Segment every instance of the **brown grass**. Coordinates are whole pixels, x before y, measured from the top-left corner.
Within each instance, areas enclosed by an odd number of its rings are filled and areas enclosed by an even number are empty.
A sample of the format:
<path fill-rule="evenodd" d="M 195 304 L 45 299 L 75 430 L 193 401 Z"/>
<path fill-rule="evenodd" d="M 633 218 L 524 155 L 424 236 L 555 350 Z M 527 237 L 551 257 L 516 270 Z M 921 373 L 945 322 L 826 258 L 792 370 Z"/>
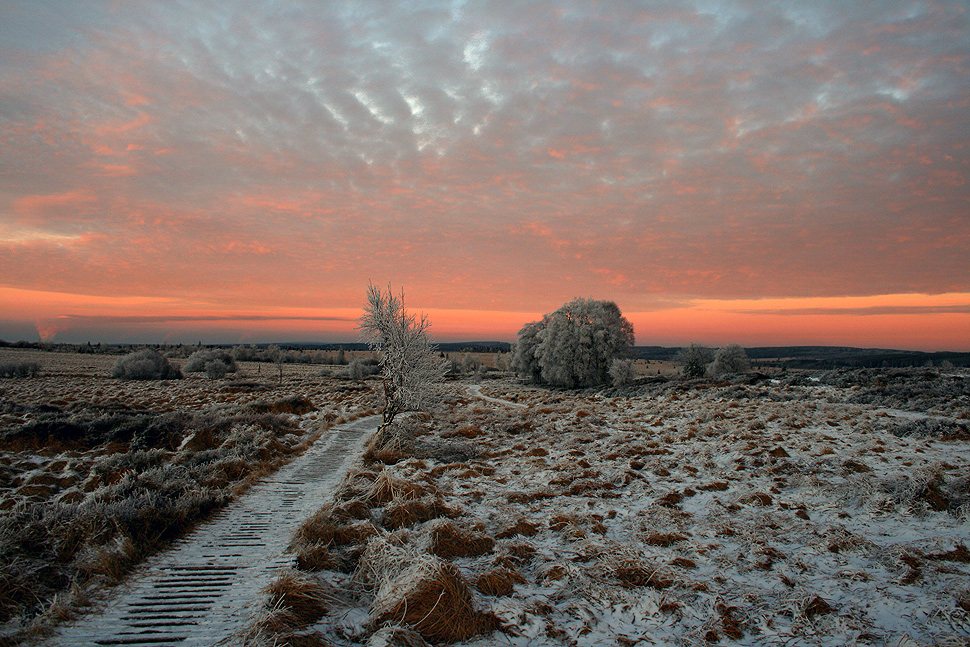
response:
<path fill-rule="evenodd" d="M 477 577 L 474 581 L 475 588 L 485 595 L 498 596 L 508 596 L 514 593 L 514 584 L 524 584 L 527 580 L 517 571 L 499 567 L 489 571 Z"/>
<path fill-rule="evenodd" d="M 331 551 L 327 545 L 321 544 L 314 544 L 305 546 L 298 551 L 296 556 L 297 566 L 300 570 L 312 572 L 316 571 L 325 570 L 342 571 L 346 566 L 345 560 L 340 556 Z"/>
<path fill-rule="evenodd" d="M 523 518 L 518 520 L 515 524 L 508 527 L 496 534 L 496 537 L 500 539 L 509 538 L 517 535 L 526 536 L 535 536 L 539 531 L 539 526 Z"/>
<path fill-rule="evenodd" d="M 495 543 L 491 537 L 484 533 L 460 527 L 451 521 L 443 519 L 439 519 L 431 524 L 427 530 L 428 540 L 428 552 L 442 558 L 448 559 L 456 557 L 471 557 L 478 556 L 491 552 Z"/>
<path fill-rule="evenodd" d="M 294 536 L 291 546 L 303 546 L 315 544 L 321 544 L 326 545 L 332 543 L 337 525 L 331 516 L 330 508 L 322 508 L 301 524 Z"/>
<path fill-rule="evenodd" d="M 389 503 L 384 510 L 381 519 L 382 526 L 390 531 L 411 526 L 418 523 L 430 520 L 436 517 L 433 501 L 420 500 L 407 500 Z"/>
<path fill-rule="evenodd" d="M 483 613 L 475 609 L 469 587 L 454 564 L 440 561 L 422 564 L 396 580 L 393 589 L 377 599 L 372 609 L 371 626 L 378 626 L 388 623 L 400 624 L 412 627 L 426 639 L 434 643 L 449 643 L 467 640 L 482 633 L 493 630 L 497 624 L 494 616 Z"/>
<path fill-rule="evenodd" d="M 602 573 L 617 580 L 623 588 L 648 587 L 659 589 L 665 589 L 674 585 L 677 581 L 674 577 L 661 568 L 646 562 L 639 556 L 619 553 L 602 558 L 597 565 L 597 570 Z"/>
<path fill-rule="evenodd" d="M 296 622 L 289 628 L 300 628 L 310 625 L 326 615 L 329 602 L 335 599 L 332 588 L 319 578 L 296 571 L 290 570 L 281 574 L 279 578 L 263 590 L 268 595 L 267 606 L 272 609 L 286 609 L 292 613 L 290 622 Z"/>
<path fill-rule="evenodd" d="M 365 500 L 375 507 L 380 504 L 385 504 L 392 501 L 399 501 L 419 499 L 427 494 L 438 494 L 433 489 L 422 485 L 394 477 L 385 468 L 375 479 L 366 493 Z"/>
<path fill-rule="evenodd" d="M 643 542 L 648 545 L 667 547 L 679 542 L 684 541 L 689 537 L 678 533 L 653 533 L 643 538 Z"/>
<path fill-rule="evenodd" d="M 317 410 L 317 407 L 306 397 L 302 395 L 296 395 L 272 402 L 258 402 L 249 406 L 257 413 L 274 413 L 279 414 L 283 413 L 301 415 Z"/>

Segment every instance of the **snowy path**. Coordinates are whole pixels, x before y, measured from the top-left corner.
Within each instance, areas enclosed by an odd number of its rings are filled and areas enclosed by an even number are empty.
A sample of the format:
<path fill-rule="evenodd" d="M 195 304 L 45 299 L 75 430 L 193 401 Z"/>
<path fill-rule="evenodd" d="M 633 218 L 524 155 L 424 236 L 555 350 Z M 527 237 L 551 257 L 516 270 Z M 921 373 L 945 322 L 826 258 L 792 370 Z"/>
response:
<path fill-rule="evenodd" d="M 526 405 L 511 401 L 487 396 L 481 393 L 481 385 L 476 384 L 466 386 L 468 392 L 475 397 L 482 399 L 486 401 L 511 407 L 526 408 Z"/>
<path fill-rule="evenodd" d="M 317 510 L 360 454 L 366 435 L 377 428 L 380 416 L 371 416 L 334 428 L 298 458 L 215 515 L 213 519 L 176 544 L 171 549 L 149 560 L 131 580 L 114 593 L 106 608 L 62 629 L 60 634 L 46 644 L 50 647 L 93 645 L 211 646 L 224 642 L 238 630 L 261 601 L 260 591 L 269 584 L 279 569 L 292 565 L 293 557 L 285 552 L 293 534 L 304 519 Z"/>

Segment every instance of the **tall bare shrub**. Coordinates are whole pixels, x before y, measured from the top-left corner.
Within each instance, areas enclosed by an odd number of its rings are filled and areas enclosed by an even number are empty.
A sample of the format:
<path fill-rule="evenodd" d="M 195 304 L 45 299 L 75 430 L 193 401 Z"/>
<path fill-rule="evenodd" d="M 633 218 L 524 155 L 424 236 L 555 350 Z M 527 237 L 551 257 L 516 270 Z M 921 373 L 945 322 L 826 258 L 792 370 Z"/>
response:
<path fill-rule="evenodd" d="M 378 353 L 385 395 L 383 414 L 383 425 L 389 425 L 399 413 L 424 410 L 439 392 L 437 388 L 447 367 L 439 357 L 429 335 L 430 322 L 424 314 L 417 316 L 406 310 L 403 290 L 399 297 L 393 294 L 389 285 L 386 292 L 370 284 L 367 290 L 367 301 L 358 323 L 362 338 Z"/>

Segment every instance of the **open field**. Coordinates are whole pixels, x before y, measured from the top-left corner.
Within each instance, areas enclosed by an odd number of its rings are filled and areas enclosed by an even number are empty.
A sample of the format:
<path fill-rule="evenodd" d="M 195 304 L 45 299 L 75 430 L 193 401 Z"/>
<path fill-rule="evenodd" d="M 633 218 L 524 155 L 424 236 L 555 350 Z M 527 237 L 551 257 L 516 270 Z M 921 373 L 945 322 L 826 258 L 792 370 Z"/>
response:
<path fill-rule="evenodd" d="M 242 641 L 252 644 L 351 645 L 397 640 L 414 629 L 430 642 L 487 645 L 779 644 L 966 645 L 970 637 L 970 377 L 959 370 L 889 369 L 751 376 L 723 382 L 670 380 L 651 371 L 634 387 L 571 392 L 532 387 L 510 379 L 486 379 L 478 391 L 462 381 L 448 382 L 444 403 L 429 415 L 410 418 L 374 438 L 366 458 L 292 540 L 297 565 L 266 592 L 268 606 Z M 57 621 L 104 586 L 123 578 L 128 568 L 306 446 L 322 426 L 376 410 L 376 380 L 359 383 L 319 375 L 320 366 L 286 365 L 281 387 L 273 366 L 241 363 L 239 373 L 216 381 L 196 374 L 169 382 L 121 382 L 107 377 L 115 357 L 3 349 L 0 361 L 40 363 L 39 376 L 0 379 L 2 495 L 0 513 L 7 643 L 16 644 L 25 629 Z M 387 624 L 410 625 L 410 629 L 374 631 Z"/>
<path fill-rule="evenodd" d="M 468 641 L 472 645 L 615 645 L 653 644 L 836 645 L 965 645 L 970 637 L 970 376 L 911 370 L 805 374 L 727 383 L 656 381 L 621 391 L 557 392 L 504 380 L 486 381 L 481 394 L 524 406 L 482 401 L 455 383 L 449 403 L 427 420 L 410 422 L 391 443 L 374 442 L 368 461 L 350 475 L 333 503 L 324 506 L 294 539 L 301 570 L 286 574 L 269 597 L 275 608 L 256 624 L 251 645 L 286 638 L 294 644 L 351 645 L 403 636 L 404 629 L 370 634 L 382 624 L 399 622 L 417 629 L 428 642 Z M 301 620 L 297 601 L 287 602 L 286 591 L 312 591 L 327 602 Z"/>

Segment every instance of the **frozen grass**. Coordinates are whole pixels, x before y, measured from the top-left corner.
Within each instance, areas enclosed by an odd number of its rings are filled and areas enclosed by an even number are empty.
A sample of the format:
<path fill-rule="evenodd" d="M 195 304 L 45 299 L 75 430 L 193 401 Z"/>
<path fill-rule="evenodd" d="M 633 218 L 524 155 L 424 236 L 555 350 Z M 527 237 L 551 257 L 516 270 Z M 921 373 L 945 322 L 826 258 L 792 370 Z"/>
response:
<path fill-rule="evenodd" d="M 865 386 L 793 375 L 779 380 L 666 382 L 655 380 L 631 388 L 558 393 L 494 379 L 481 393 L 527 405 L 517 409 L 474 399 L 458 383 L 453 396 L 414 437 L 414 453 L 382 457 L 376 451 L 350 475 L 323 516 L 337 528 L 365 518 L 371 533 L 340 545 L 330 539 L 316 544 L 315 574 L 333 583 L 360 587 L 358 598 L 335 606 L 310 629 L 335 645 L 360 645 L 376 639 L 381 622 L 412 627 L 429 642 L 461 640 L 468 645 L 632 645 L 644 640 L 659 644 L 808 645 L 966 644 L 970 634 L 970 540 L 970 446 L 958 434 L 899 434 L 915 420 L 937 420 L 948 430 L 964 428 L 966 387 L 911 386 L 913 409 L 891 394 L 875 402 L 856 402 Z M 403 612 L 426 601 L 407 594 L 423 585 L 454 613 L 476 613 L 480 637 L 444 636 Z M 457 460 L 422 452 L 421 447 L 456 441 L 475 443 L 476 453 Z M 395 521 L 398 508 L 436 503 L 452 513 Z M 462 585 L 445 591 L 443 568 L 461 577 Z"/>
<path fill-rule="evenodd" d="M 43 361 L 46 370 L 29 380 L 7 380 L 0 392 L 0 482 L 6 484 L 0 502 L 0 643 L 17 642 L 69 617 L 99 595 L 98 591 L 123 579 L 138 561 L 164 546 L 307 446 L 308 442 L 337 419 L 369 414 L 376 399 L 365 389 L 348 393 L 334 380 L 322 380 L 308 367 L 295 367 L 283 386 L 264 382 L 250 365 L 241 364 L 240 374 L 218 384 L 200 376 L 174 381 L 118 381 L 110 378 L 112 357 L 18 352 L 2 348 L 0 362 Z"/>

